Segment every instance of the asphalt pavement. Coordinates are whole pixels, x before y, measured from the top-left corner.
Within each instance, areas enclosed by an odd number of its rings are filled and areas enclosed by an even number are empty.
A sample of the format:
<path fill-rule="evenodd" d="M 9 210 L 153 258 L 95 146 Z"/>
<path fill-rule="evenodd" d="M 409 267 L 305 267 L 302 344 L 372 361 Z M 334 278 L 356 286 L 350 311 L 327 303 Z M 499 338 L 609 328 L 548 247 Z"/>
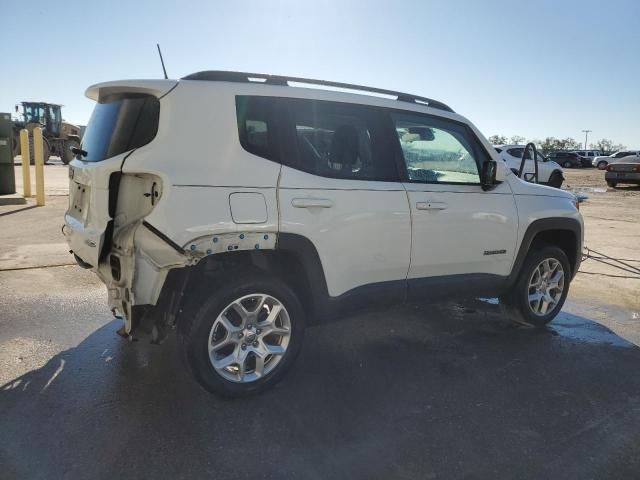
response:
<path fill-rule="evenodd" d="M 516 328 L 493 303 L 479 301 L 433 305 L 408 305 L 357 314 L 341 321 L 308 329 L 301 354 L 289 375 L 273 390 L 243 400 L 222 400 L 200 389 L 181 362 L 173 336 L 160 347 L 143 341 L 130 343 L 115 334 L 120 325 L 107 310 L 105 288 L 94 275 L 74 265 L 59 229 L 68 198 L 56 194 L 67 182 L 64 166 L 47 166 L 47 207 L 37 208 L 32 204 L 0 208 L 0 479 L 214 478 L 219 479 L 617 479 L 640 478 L 640 378 L 638 374 L 640 334 L 637 309 L 608 305 L 604 294 L 590 304 L 578 282 L 562 312 L 544 331 Z"/>
<path fill-rule="evenodd" d="M 582 307 L 569 305 L 546 331 L 515 328 L 494 304 L 477 301 L 468 304 L 408 305 L 353 316 L 342 321 L 308 329 L 302 352 L 291 373 L 274 389 L 256 397 L 226 401 L 204 392 L 191 378 L 177 354 L 174 338 L 159 347 L 145 342 L 130 343 L 115 334 L 120 325 L 107 313 L 105 289 L 93 275 L 74 266 L 0 272 L 0 477 L 4 479 L 77 478 L 356 479 L 637 478 L 640 471 L 640 349 L 580 313 Z"/>

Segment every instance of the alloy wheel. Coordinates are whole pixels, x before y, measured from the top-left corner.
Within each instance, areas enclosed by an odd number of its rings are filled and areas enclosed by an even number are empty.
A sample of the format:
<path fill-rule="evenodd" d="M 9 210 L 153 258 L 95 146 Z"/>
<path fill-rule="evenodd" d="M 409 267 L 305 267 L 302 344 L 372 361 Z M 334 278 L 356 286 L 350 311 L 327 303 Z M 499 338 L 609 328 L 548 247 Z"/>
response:
<path fill-rule="evenodd" d="M 238 298 L 225 307 L 215 321 L 210 331 L 208 342 L 209 359 L 216 372 L 224 378 L 233 382 L 244 383 L 252 382 L 264 377 L 274 370 L 283 358 L 289 344 L 291 335 L 291 324 L 289 314 L 281 301 L 267 294 L 255 293 Z"/>
<path fill-rule="evenodd" d="M 537 316 L 544 316 L 552 312 L 557 306 L 562 296 L 564 289 L 564 270 L 561 263 L 556 258 L 547 258 L 540 262 L 533 271 L 530 277 L 528 291 L 528 302 L 530 310 Z"/>

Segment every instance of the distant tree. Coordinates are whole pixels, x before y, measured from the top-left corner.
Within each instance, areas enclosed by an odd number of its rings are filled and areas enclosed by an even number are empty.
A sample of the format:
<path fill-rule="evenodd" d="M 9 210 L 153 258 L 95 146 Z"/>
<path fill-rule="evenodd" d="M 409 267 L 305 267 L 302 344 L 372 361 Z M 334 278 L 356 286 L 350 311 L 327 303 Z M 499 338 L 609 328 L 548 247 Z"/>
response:
<path fill-rule="evenodd" d="M 524 142 L 526 138 L 518 135 L 514 135 L 510 137 L 510 140 L 511 144 L 518 145 Z"/>
<path fill-rule="evenodd" d="M 503 145 L 507 143 L 507 139 L 506 136 L 495 134 L 497 135 L 493 135 L 488 138 L 489 142 L 493 145 Z"/>
<path fill-rule="evenodd" d="M 574 150 L 582 148 L 582 143 L 577 141 L 574 139 L 570 137 L 566 138 L 567 139 L 562 140 L 564 146 L 563 150 Z"/>
<path fill-rule="evenodd" d="M 540 149 L 545 156 L 553 151 L 558 150 L 558 140 L 554 137 L 546 137 L 544 141 L 540 141 L 536 144 Z"/>
<path fill-rule="evenodd" d="M 623 151 L 627 149 L 627 146 L 622 144 L 613 144 L 612 147 L 611 152 Z"/>
<path fill-rule="evenodd" d="M 599 150 L 604 153 L 605 153 L 613 152 L 613 146 L 614 146 L 612 141 L 608 139 L 601 139 L 596 142 L 591 144 L 590 143 L 590 148 L 595 150 Z"/>

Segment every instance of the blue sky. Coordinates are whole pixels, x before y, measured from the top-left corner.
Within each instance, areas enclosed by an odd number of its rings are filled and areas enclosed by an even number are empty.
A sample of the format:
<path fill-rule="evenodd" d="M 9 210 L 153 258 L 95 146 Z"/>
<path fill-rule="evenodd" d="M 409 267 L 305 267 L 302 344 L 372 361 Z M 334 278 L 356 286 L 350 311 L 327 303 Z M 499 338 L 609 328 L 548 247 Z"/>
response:
<path fill-rule="evenodd" d="M 442 100 L 473 121 L 484 134 L 522 135 L 529 139 L 549 136 L 583 138 L 582 129 L 592 129 L 590 139 L 604 138 L 640 149 L 640 0 L 577 1 L 472 1 L 290 1 L 120 1 L 64 1 L 64 14 L 60 14 L 60 2 L 33 1 L 4 4 L 2 38 L 0 45 L 0 111 L 10 111 L 17 101 L 35 99 L 64 104 L 63 117 L 77 123 L 87 122 L 93 104 L 83 96 L 87 86 L 96 82 L 125 78 L 159 78 L 162 74 L 154 43 L 160 42 L 170 78 L 178 78 L 192 72 L 209 69 L 250 71 L 319 78 L 396 89 Z"/>

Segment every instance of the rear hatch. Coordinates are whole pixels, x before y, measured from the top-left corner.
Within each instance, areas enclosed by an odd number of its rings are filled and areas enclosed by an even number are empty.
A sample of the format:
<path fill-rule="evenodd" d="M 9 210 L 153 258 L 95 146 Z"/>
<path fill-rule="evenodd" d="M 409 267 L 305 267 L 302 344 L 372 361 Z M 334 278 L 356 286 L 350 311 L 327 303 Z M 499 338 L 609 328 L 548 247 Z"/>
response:
<path fill-rule="evenodd" d="M 157 134 L 160 117 L 160 98 L 171 90 L 178 82 L 167 80 L 109 82 L 90 87 L 86 95 L 97 102 L 81 142 L 81 151 L 69 165 L 69 207 L 65 215 L 65 224 L 63 231 L 73 252 L 81 262 L 95 269 L 109 252 L 121 172 L 126 158 L 136 149 L 152 142 Z"/>

